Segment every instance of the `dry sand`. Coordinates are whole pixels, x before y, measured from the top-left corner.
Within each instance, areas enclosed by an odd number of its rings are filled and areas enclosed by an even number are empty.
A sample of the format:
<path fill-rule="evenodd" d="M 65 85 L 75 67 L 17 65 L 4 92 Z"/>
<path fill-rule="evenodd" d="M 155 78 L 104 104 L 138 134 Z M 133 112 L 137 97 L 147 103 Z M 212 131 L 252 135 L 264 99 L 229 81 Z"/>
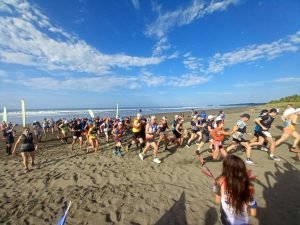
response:
<path fill-rule="evenodd" d="M 77 147 L 73 152 L 70 145 L 64 145 L 53 136 L 49 136 L 40 145 L 36 160 L 37 165 L 35 169 L 24 175 L 20 156 L 5 156 L 4 142 L 1 142 L 0 165 L 1 176 L 0 187 L 0 224 L 56 224 L 70 199 L 73 203 L 66 224 L 154 224 L 158 225 L 175 224 L 219 224 L 219 206 L 214 204 L 212 192 L 213 181 L 202 173 L 200 163 L 194 156 L 195 144 L 189 149 L 171 146 L 170 151 L 164 151 L 161 145 L 159 157 L 163 162 L 159 165 L 152 162 L 152 155 L 141 161 L 138 156 L 138 150 L 134 147 L 122 158 L 113 156 L 111 149 L 113 143 L 106 145 L 103 138 L 100 153 L 86 153 Z M 252 224 L 293 225 L 300 224 L 300 163 L 295 159 L 295 154 L 288 151 L 288 146 L 293 142 L 292 138 L 276 149 L 276 154 L 281 158 L 280 162 L 269 161 L 267 153 L 254 149 L 252 153 L 252 159 L 258 163 L 254 166 L 248 166 L 258 178 L 255 186 L 258 205 L 258 216 L 250 219 Z M 247 108 L 226 110 L 226 127 L 231 129 L 241 113 L 248 111 L 253 118 L 258 114 L 258 110 Z M 271 131 L 276 140 L 281 135 L 282 123 L 278 116 Z M 219 175 L 221 168 L 221 162 L 215 162 L 206 164 L 215 175 Z M 249 122 L 248 131 L 252 131 L 254 126 L 253 122 Z M 241 153 L 235 153 L 244 159 L 245 155 Z M 226 146 L 231 142 L 227 139 Z M 207 143 L 203 149 L 208 149 Z"/>

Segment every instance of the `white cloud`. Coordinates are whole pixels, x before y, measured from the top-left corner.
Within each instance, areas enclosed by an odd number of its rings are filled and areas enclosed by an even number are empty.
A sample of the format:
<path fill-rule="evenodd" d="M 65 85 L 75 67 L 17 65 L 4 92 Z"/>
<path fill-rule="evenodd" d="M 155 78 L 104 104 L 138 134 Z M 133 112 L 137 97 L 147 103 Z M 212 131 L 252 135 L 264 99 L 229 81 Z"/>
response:
<path fill-rule="evenodd" d="M 140 8 L 140 4 L 139 0 L 131 0 L 133 5 L 136 10 L 139 10 Z"/>
<path fill-rule="evenodd" d="M 176 27 L 180 27 L 191 23 L 207 14 L 214 13 L 212 12 L 224 10 L 230 5 L 240 2 L 236 0 L 211 1 L 211 3 L 207 5 L 204 1 L 200 0 L 193 0 L 191 4 L 185 8 L 181 7 L 174 11 L 170 11 L 159 15 L 155 22 L 147 26 L 146 33 L 147 35 L 152 36 L 158 37 L 159 39 L 165 36 L 172 28 Z"/>
<path fill-rule="evenodd" d="M 158 42 L 154 45 L 153 55 L 160 55 L 163 51 L 168 50 L 171 46 L 166 39 L 167 35 L 173 28 L 182 26 L 187 25 L 198 19 L 203 17 L 206 15 L 213 13 L 217 11 L 222 11 L 227 9 L 231 5 L 237 4 L 240 0 L 225 0 L 217 1 L 213 0 L 208 4 L 201 0 L 194 0 L 186 7 L 180 7 L 173 11 L 170 11 L 165 13 L 161 13 L 161 6 L 154 5 L 154 10 L 158 12 L 158 18 L 152 23 L 148 25 L 146 29 L 145 34 L 150 37 L 154 37 L 158 39 Z"/>
<path fill-rule="evenodd" d="M 15 0 L 3 0 L 2 4 L 12 9 L 13 13 L 8 16 L 0 16 L 0 60 L 7 63 L 13 63 L 32 66 L 47 70 L 59 70 L 94 73 L 97 74 L 104 74 L 111 71 L 114 68 L 142 67 L 148 65 L 158 64 L 163 61 L 166 57 L 143 57 L 131 56 L 123 54 L 116 54 L 110 55 L 102 53 L 85 42 L 70 34 L 58 27 L 51 24 L 48 18 L 39 11 L 35 6 L 31 6 L 28 2 Z"/>
<path fill-rule="evenodd" d="M 296 44 L 299 43 L 300 43 L 300 31 L 299 31 L 295 34 L 290 36 L 290 41 Z"/>
<path fill-rule="evenodd" d="M 209 64 L 206 73 L 210 74 L 213 73 L 218 73 L 223 71 L 226 67 L 231 66 L 237 64 L 251 62 L 261 59 L 265 59 L 269 60 L 277 57 L 287 52 L 293 52 L 298 51 L 299 47 L 290 41 L 289 39 L 285 40 L 280 39 L 269 44 L 253 45 L 247 46 L 234 51 L 221 54 L 222 53 L 217 53 L 209 60 Z"/>
<path fill-rule="evenodd" d="M 242 88 L 246 88 L 257 87 L 267 85 L 269 85 L 273 83 L 300 83 L 300 76 L 295 76 L 291 77 L 283 77 L 271 80 L 264 81 L 250 82 L 234 84 L 233 86 L 235 87 Z"/>
<path fill-rule="evenodd" d="M 278 82 L 282 83 L 287 82 L 300 82 L 300 76 L 296 77 L 285 77 L 273 80 L 275 81 L 273 82 Z"/>
<path fill-rule="evenodd" d="M 186 53 L 185 55 L 184 53 L 184 58 L 183 63 L 186 68 L 192 71 L 200 72 L 198 71 L 204 72 L 203 69 L 204 66 L 202 62 L 203 62 L 203 60 L 202 58 L 198 58 L 191 55 L 191 53 Z"/>

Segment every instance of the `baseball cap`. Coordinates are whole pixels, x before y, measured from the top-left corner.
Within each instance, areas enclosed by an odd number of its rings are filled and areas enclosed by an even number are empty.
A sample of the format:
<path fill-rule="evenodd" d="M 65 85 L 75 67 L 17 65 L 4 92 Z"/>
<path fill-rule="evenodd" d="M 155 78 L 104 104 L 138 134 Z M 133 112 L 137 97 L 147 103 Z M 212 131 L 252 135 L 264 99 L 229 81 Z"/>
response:
<path fill-rule="evenodd" d="M 208 118 L 210 120 L 214 118 L 214 116 L 213 115 L 209 115 Z"/>
<path fill-rule="evenodd" d="M 122 122 L 119 122 L 118 125 L 119 126 L 123 125 Z"/>
<path fill-rule="evenodd" d="M 242 114 L 240 117 L 244 118 L 243 117 L 250 119 L 250 115 L 246 113 Z"/>
<path fill-rule="evenodd" d="M 168 119 L 164 116 L 163 115 L 162 120 L 166 120 Z"/>
<path fill-rule="evenodd" d="M 138 112 L 137 117 L 142 117 L 142 115 L 143 114 L 139 113 Z"/>

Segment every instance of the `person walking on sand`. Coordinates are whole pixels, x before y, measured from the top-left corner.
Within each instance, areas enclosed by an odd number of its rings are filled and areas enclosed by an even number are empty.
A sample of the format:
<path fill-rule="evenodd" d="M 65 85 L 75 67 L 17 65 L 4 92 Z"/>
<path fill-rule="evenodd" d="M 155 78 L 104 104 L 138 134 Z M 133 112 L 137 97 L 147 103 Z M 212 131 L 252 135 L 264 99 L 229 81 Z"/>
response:
<path fill-rule="evenodd" d="M 270 151 L 269 158 L 270 160 L 281 161 L 279 160 L 281 159 L 274 155 L 275 149 L 275 141 L 272 137 L 271 132 L 270 134 L 269 130 L 272 126 L 272 124 L 278 113 L 277 114 L 277 109 L 273 108 L 267 113 L 264 113 L 259 116 L 255 121 L 256 125 L 257 125 L 255 129 L 256 134 L 254 135 L 258 136 L 259 140 L 256 142 L 254 142 L 250 143 L 250 146 L 264 145 L 263 144 L 265 140 L 270 144 Z"/>
<path fill-rule="evenodd" d="M 200 155 L 198 155 L 198 158 L 202 165 L 203 165 L 208 161 L 216 161 L 221 153 L 224 159 L 227 155 L 227 153 L 224 147 L 223 148 L 223 143 L 225 136 L 229 136 L 233 133 L 225 132 L 223 128 L 224 127 L 224 123 L 222 120 L 218 120 L 217 122 L 216 120 L 216 128 L 212 130 L 211 134 L 213 139 L 213 143 L 212 145 L 213 149 L 212 155 L 208 156 L 204 158 Z"/>
<path fill-rule="evenodd" d="M 31 166 L 34 167 L 35 165 L 34 158 L 35 160 L 34 151 L 37 150 L 37 145 L 34 144 L 34 140 L 33 135 L 34 134 L 30 133 L 30 128 L 26 127 L 25 126 L 23 133 L 19 138 L 16 143 L 13 150 L 13 154 L 15 154 L 18 146 L 21 142 L 21 147 L 20 149 L 23 160 L 23 164 L 25 168 L 25 173 L 29 172 L 30 171 L 29 166 L 29 157 L 31 161 Z"/>
<path fill-rule="evenodd" d="M 244 139 L 243 136 L 247 131 L 247 124 L 246 124 L 250 118 L 250 115 L 246 113 L 242 115 L 241 114 L 241 119 L 237 121 L 237 122 L 232 131 L 233 135 L 231 136 L 233 137 L 232 144 L 226 149 L 227 153 L 237 148 L 239 144 L 246 148 L 246 164 L 252 165 L 256 164 L 251 160 L 251 146 L 249 145 L 249 141 Z"/>
<path fill-rule="evenodd" d="M 237 156 L 233 155 L 229 155 L 224 159 L 223 163 L 223 167 L 221 175 L 217 178 L 213 187 L 213 190 L 215 194 L 215 200 L 217 204 L 220 204 L 220 220 L 223 225 L 244 225 L 249 224 L 249 216 L 256 216 L 257 208 L 257 203 L 254 196 L 254 187 L 249 178 L 247 172 L 245 164 L 242 159 Z"/>
<path fill-rule="evenodd" d="M 2 131 L 3 133 L 3 138 L 5 139 L 6 143 L 6 151 L 7 155 L 11 155 L 12 153 L 11 151 L 13 147 L 14 141 L 14 130 L 17 125 L 16 124 L 12 125 L 12 123 L 7 123 L 9 124 L 3 123 Z"/>
<path fill-rule="evenodd" d="M 141 160 L 144 160 L 144 157 L 151 146 L 152 148 L 153 146 L 154 152 L 153 154 L 154 156 L 153 162 L 158 163 L 158 164 L 162 162 L 157 158 L 158 152 L 158 147 L 154 139 L 155 139 L 155 136 L 158 130 L 158 127 L 156 123 L 156 117 L 152 115 L 149 123 L 147 123 L 145 131 L 146 131 L 146 144 L 145 148 L 142 153 L 139 153 L 139 156 Z"/>
<path fill-rule="evenodd" d="M 293 144 L 290 150 L 292 152 L 299 153 L 298 144 L 300 140 L 300 136 L 295 127 L 295 126 L 297 123 L 298 114 L 300 114 L 300 108 L 296 109 L 296 110 L 293 108 L 288 108 L 283 114 L 282 118 L 284 122 L 283 131 L 283 133 L 281 137 L 275 143 L 275 145 L 276 147 L 286 140 L 288 137 L 293 136 L 295 139 Z"/>

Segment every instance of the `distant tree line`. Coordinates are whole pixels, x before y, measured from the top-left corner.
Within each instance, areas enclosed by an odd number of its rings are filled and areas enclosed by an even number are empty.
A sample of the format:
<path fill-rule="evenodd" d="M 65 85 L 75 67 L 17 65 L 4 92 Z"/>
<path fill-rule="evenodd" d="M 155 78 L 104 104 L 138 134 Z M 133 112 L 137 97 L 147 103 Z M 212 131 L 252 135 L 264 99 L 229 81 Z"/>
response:
<path fill-rule="evenodd" d="M 284 97 L 279 100 L 275 100 L 268 102 L 271 103 L 283 103 L 287 102 L 285 103 L 290 102 L 300 102 L 300 95 L 295 94 L 295 95 Z"/>

